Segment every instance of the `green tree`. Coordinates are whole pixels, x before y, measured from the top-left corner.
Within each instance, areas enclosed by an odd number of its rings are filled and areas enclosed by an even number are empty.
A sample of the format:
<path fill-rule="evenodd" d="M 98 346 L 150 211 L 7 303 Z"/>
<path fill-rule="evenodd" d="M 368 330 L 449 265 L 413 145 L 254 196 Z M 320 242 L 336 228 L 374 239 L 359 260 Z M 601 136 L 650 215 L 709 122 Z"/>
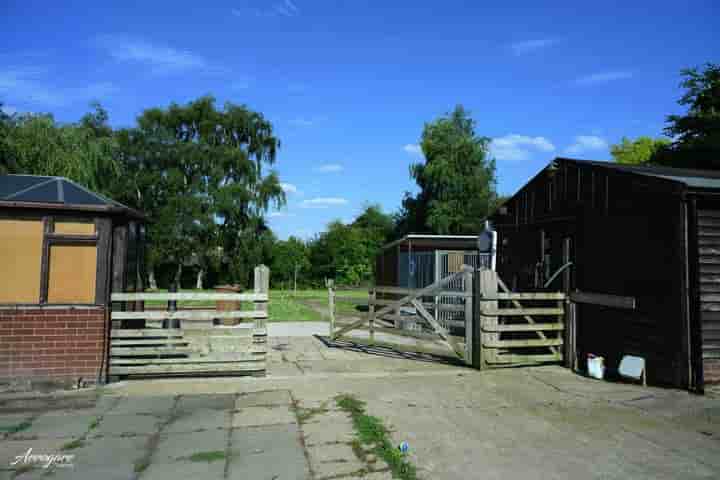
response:
<path fill-rule="evenodd" d="M 309 248 L 303 241 L 295 237 L 291 236 L 288 240 L 275 242 L 272 249 L 272 254 L 271 275 L 276 285 L 284 285 L 287 287 L 294 285 L 296 278 L 300 285 L 305 285 L 310 272 Z"/>
<path fill-rule="evenodd" d="M 668 115 L 667 120 L 666 134 L 674 139 L 672 145 L 659 151 L 655 157 L 654 162 L 659 164 L 689 168 L 720 169 L 720 65 L 709 63 L 703 69 L 693 68 L 681 71 L 685 78 L 680 85 L 686 90 L 678 103 L 688 108 L 684 115 Z"/>
<path fill-rule="evenodd" d="M 88 114 L 87 118 L 95 118 L 97 130 L 83 122 L 75 124 L 58 124 L 50 114 L 30 114 L 16 115 L 11 119 L 5 118 L 1 120 L 2 168 L 9 173 L 17 173 L 66 177 L 102 193 L 107 193 L 120 174 L 120 166 L 117 161 L 116 149 L 117 145 L 115 139 L 107 125 L 107 113 L 96 103 L 94 113 Z"/>
<path fill-rule="evenodd" d="M 222 270 L 227 272 L 222 280 L 249 285 L 254 266 L 269 259 L 273 238 L 263 217 L 270 205 L 283 206 L 285 198 L 276 173 L 264 171 L 274 163 L 279 142 L 273 133 L 272 126 L 261 114 L 228 102 L 222 109 L 216 108 L 214 97 L 203 97 L 185 105 L 172 104 L 167 108 L 150 108 L 138 118 L 138 127 L 118 133 L 125 178 L 118 193 L 126 202 L 146 212 L 150 218 L 148 230 L 149 246 L 149 270 L 161 261 L 173 263 L 177 268 L 175 279 L 179 281 L 184 266 L 197 261 L 201 270 L 207 270 L 215 252 L 221 251 Z"/>
<path fill-rule="evenodd" d="M 356 286 L 372 280 L 374 259 L 379 250 L 387 241 L 393 230 L 393 220 L 391 216 L 384 213 L 378 205 L 368 205 L 360 215 L 350 224 L 344 224 L 339 221 L 331 222 L 325 231 L 318 235 L 309 245 L 312 277 L 316 283 L 320 283 L 326 278 L 332 278 L 339 284 Z"/>
<path fill-rule="evenodd" d="M 610 151 L 616 163 L 632 165 L 651 163 L 659 151 L 671 144 L 670 140 L 662 138 L 655 139 L 645 136 L 641 136 L 634 140 L 623 137 L 620 143 L 611 146 Z"/>
<path fill-rule="evenodd" d="M 417 232 L 430 232 L 440 234 L 476 233 L 482 227 L 482 219 L 487 216 L 494 205 L 496 194 L 495 161 L 489 158 L 488 150 L 490 139 L 476 134 L 474 121 L 462 106 L 457 106 L 453 112 L 425 125 L 422 136 L 421 147 L 426 161 L 412 164 L 409 172 L 421 191 L 416 196 L 406 193 L 398 221 L 400 233 Z"/>

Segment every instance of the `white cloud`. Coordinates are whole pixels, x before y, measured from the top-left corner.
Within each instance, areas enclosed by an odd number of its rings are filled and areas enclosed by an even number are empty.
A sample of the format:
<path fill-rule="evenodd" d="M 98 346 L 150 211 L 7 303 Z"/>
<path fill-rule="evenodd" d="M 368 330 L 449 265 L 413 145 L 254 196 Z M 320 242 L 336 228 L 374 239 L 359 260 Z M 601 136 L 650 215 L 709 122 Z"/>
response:
<path fill-rule="evenodd" d="M 94 83 L 78 87 L 60 87 L 48 84 L 45 80 L 47 70 L 39 67 L 12 67 L 0 72 L 0 93 L 8 100 L 19 103 L 27 103 L 51 107 L 60 107 L 76 103 L 86 103 L 92 100 L 101 99 L 115 92 L 117 88 L 109 82 Z"/>
<path fill-rule="evenodd" d="M 558 43 L 560 39 L 552 38 L 546 38 L 542 39 L 536 39 L 517 42 L 511 44 L 510 47 L 515 55 L 519 56 L 525 54 L 534 52 L 546 48 L 550 47 Z"/>
<path fill-rule="evenodd" d="M 633 73 L 628 71 L 609 71 L 607 72 L 602 72 L 579 77 L 575 79 L 574 84 L 581 86 L 587 86 L 603 84 L 614 81 L 633 78 Z"/>
<path fill-rule="evenodd" d="M 422 150 L 419 144 L 406 144 L 403 148 L 404 151 L 410 154 L 415 155 L 422 155 Z"/>
<path fill-rule="evenodd" d="M 332 206 L 340 206 L 348 204 L 348 202 L 345 198 L 337 197 L 318 197 L 311 199 L 305 200 L 299 205 L 303 208 L 328 208 Z"/>
<path fill-rule="evenodd" d="M 564 153 L 573 155 L 595 150 L 607 150 L 609 147 L 608 142 L 602 138 L 597 136 L 585 136 L 581 135 L 575 137 L 575 142 L 564 150 Z"/>
<path fill-rule="evenodd" d="M 287 17 L 292 17 L 300 15 L 300 10 L 292 0 L 285 0 L 274 3 L 267 8 L 247 10 L 234 9 L 230 10 L 233 15 L 244 19 L 248 14 L 248 12 L 252 12 L 255 16 L 262 17 L 276 17 L 280 16 Z"/>
<path fill-rule="evenodd" d="M 298 193 L 298 189 L 297 188 L 294 184 L 286 183 L 280 183 L 280 185 L 283 191 L 287 194 L 294 194 Z"/>
<path fill-rule="evenodd" d="M 343 170 L 343 166 L 339 164 L 335 163 L 332 163 L 328 164 L 324 164 L 319 166 L 315 168 L 315 171 L 322 173 L 335 173 L 340 172 Z"/>
<path fill-rule="evenodd" d="M 515 134 L 512 134 L 496 138 L 491 141 L 490 148 L 490 152 L 497 160 L 506 161 L 521 161 L 528 160 L 533 152 L 551 152 L 555 150 L 555 146 L 548 140 L 544 137 L 539 136 L 533 137 Z"/>
<path fill-rule="evenodd" d="M 188 71 L 192 70 L 205 72 L 223 70 L 209 64 L 205 58 L 188 50 L 182 50 L 161 44 L 149 42 L 143 39 L 122 35 L 103 35 L 98 38 L 98 44 L 103 48 L 116 60 L 121 62 L 142 64 L 150 67 L 153 73 L 168 73 Z"/>

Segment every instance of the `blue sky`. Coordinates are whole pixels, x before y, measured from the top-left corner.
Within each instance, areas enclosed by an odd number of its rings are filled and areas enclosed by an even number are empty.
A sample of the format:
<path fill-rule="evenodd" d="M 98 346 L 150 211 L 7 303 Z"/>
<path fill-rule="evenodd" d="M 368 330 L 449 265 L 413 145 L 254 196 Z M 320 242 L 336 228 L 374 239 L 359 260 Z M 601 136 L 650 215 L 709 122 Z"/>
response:
<path fill-rule="evenodd" d="M 410 163 L 421 158 L 416 146 L 424 124 L 461 103 L 474 114 L 480 135 L 491 136 L 501 194 L 512 193 L 556 155 L 602 160 L 609 158 L 608 146 L 624 136 L 661 135 L 666 114 L 682 111 L 676 102 L 681 94 L 679 69 L 719 60 L 720 36 L 717 31 L 720 7 L 716 1 L 652 2 L 563 2 L 372 1 L 242 0 L 231 2 L 33 2 L 4 2 L 0 5 L 0 99 L 10 111 L 52 112 L 60 121 L 76 121 L 96 98 L 107 108 L 114 126 L 130 126 L 144 108 L 188 101 L 207 93 L 263 112 L 274 125 L 283 145 L 276 165 L 288 195 L 288 207 L 271 215 L 271 224 L 280 237 L 313 235 L 334 219 L 349 221 L 369 202 L 379 202 L 387 212 L 398 209 L 404 190 L 415 190 L 407 172 Z"/>

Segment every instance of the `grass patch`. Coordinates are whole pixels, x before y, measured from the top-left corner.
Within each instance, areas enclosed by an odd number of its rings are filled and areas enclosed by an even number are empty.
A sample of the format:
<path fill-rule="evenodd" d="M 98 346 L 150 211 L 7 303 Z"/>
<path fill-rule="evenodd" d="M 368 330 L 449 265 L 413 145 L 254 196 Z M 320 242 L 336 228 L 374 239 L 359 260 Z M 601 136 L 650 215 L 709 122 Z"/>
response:
<path fill-rule="evenodd" d="M 61 451 L 68 451 L 76 449 L 81 447 L 85 444 L 83 439 L 75 439 L 62 445 L 60 448 Z"/>
<path fill-rule="evenodd" d="M 350 395 L 340 395 L 336 397 L 336 402 L 339 407 L 350 414 L 359 442 L 353 445 L 353 450 L 362 451 L 361 444 L 372 446 L 373 452 L 390 466 L 393 476 L 402 480 L 416 480 L 416 469 L 397 448 L 393 446 L 388 432 L 379 418 L 367 415 L 365 411 L 365 403 Z"/>
<path fill-rule="evenodd" d="M 306 321 L 325 321 L 322 315 L 313 309 L 295 300 L 290 292 L 286 292 L 277 290 L 270 291 L 269 312 L 269 322 Z"/>
<path fill-rule="evenodd" d="M 89 425 L 89 431 L 91 431 L 97 428 L 98 427 L 100 422 L 100 418 L 98 417 L 97 417 L 91 421 Z"/>
<path fill-rule="evenodd" d="M 26 430 L 32 426 L 33 420 L 32 418 L 28 418 L 17 424 L 4 426 L 0 426 L 0 432 L 11 434 L 17 433 Z"/>
<path fill-rule="evenodd" d="M 134 465 L 133 469 L 135 473 L 139 474 L 145 471 L 149 465 L 150 461 L 149 457 L 144 457 L 134 463 Z"/>
<path fill-rule="evenodd" d="M 297 419 L 300 424 L 306 423 L 314 417 L 314 416 L 328 412 L 325 402 L 320 407 L 312 408 L 307 408 L 297 407 Z"/>
<path fill-rule="evenodd" d="M 207 451 L 203 452 L 198 452 L 184 458 L 193 462 L 202 462 L 211 463 L 209 462 L 224 460 L 226 456 L 225 452 L 221 451 Z"/>

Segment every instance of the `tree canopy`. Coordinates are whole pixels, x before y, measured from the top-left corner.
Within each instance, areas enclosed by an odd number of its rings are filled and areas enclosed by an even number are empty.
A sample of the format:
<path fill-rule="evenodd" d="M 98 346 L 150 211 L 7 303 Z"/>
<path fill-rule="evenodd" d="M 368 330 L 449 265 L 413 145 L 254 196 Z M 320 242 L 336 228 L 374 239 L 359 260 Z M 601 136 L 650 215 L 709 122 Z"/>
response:
<path fill-rule="evenodd" d="M 137 121 L 137 127 L 120 133 L 120 145 L 127 176 L 118 195 L 121 199 L 146 212 L 150 219 L 148 232 L 151 248 L 148 256 L 150 263 L 171 260 L 178 268 L 176 280 L 180 278 L 183 265 L 193 262 L 200 264 L 201 271 L 208 268 L 215 252 L 222 251 L 221 261 L 227 273 L 227 280 L 247 284 L 255 265 L 261 262 L 267 247 L 269 230 L 263 217 L 270 206 L 282 206 L 286 200 L 275 171 L 265 172 L 275 161 L 279 140 L 274 136 L 271 124 L 260 114 L 229 102 L 221 109 L 216 109 L 214 97 L 203 97 L 184 105 L 173 104 L 166 108 L 152 108 L 144 111 Z"/>
<path fill-rule="evenodd" d="M 655 139 L 647 136 L 641 136 L 634 140 L 623 137 L 620 143 L 611 146 L 610 150 L 615 162 L 622 164 L 635 165 L 644 164 L 652 162 L 657 153 L 664 148 L 668 147 L 671 143 L 670 139 L 660 138 Z"/>
<path fill-rule="evenodd" d="M 425 160 L 410 165 L 410 174 L 420 189 L 417 195 L 406 193 L 398 219 L 400 233 L 419 232 L 430 232 L 440 234 L 455 234 L 476 232 L 481 229 L 482 221 L 491 211 L 496 200 L 495 161 L 488 156 L 490 138 L 477 135 L 475 122 L 462 106 L 457 106 L 455 110 L 424 126 L 421 141 L 421 147 Z"/>

